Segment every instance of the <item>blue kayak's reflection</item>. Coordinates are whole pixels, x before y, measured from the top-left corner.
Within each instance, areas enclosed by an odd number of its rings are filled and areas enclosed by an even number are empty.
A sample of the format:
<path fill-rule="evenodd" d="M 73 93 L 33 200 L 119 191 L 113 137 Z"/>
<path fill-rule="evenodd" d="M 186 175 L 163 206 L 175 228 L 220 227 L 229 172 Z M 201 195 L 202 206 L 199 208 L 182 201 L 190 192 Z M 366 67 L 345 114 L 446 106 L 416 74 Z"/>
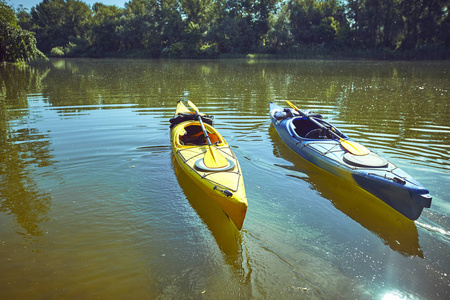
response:
<path fill-rule="evenodd" d="M 172 163 L 178 182 L 190 204 L 198 214 L 201 219 L 211 232 L 219 247 L 223 253 L 228 264 L 233 267 L 234 271 L 238 274 L 245 276 L 245 271 L 243 267 L 242 242 L 241 232 L 237 230 L 237 229 L 232 222 L 224 212 L 198 188 L 197 183 L 186 174 L 178 164 L 172 154 Z"/>
<path fill-rule="evenodd" d="M 393 250 L 407 256 L 413 255 L 423 258 L 423 253 L 419 244 L 419 238 L 417 229 L 414 222 L 401 215 L 377 198 L 369 194 L 356 186 L 337 177 L 313 165 L 305 160 L 287 147 L 278 135 L 272 124 L 269 130 L 269 136 L 274 148 L 274 155 L 291 163 L 291 166 L 276 165 L 279 167 L 300 172 L 309 176 L 301 179 L 307 181 L 319 192 L 321 196 L 329 200 L 339 210 L 358 223 L 378 236 L 386 244 Z"/>

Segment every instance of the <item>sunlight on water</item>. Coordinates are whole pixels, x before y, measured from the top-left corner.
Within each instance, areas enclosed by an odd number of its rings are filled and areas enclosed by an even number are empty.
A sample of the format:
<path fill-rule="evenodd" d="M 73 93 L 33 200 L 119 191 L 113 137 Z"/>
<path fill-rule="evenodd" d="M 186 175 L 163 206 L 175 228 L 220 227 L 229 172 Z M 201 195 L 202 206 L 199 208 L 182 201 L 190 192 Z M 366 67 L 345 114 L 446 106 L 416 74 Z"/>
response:
<path fill-rule="evenodd" d="M 413 299 L 411 298 L 406 296 L 400 292 L 398 291 L 391 291 L 384 294 L 381 299 L 384 300 L 398 300 L 409 299 Z"/>
<path fill-rule="evenodd" d="M 449 295 L 450 227 L 450 154 L 450 121 L 448 63 L 293 61 L 171 61 L 58 59 L 18 69 L 10 64 L 0 68 L 0 299 L 62 298 L 67 299 L 93 298 L 210 299 L 246 298 L 266 299 L 447 299 Z M 433 201 L 416 222 L 408 220 L 375 197 L 301 159 L 283 143 L 268 119 L 268 105 L 271 100 L 283 104 L 288 99 L 303 110 L 319 113 L 349 136 L 386 158 L 412 175 L 430 190 Z M 169 123 L 179 99 L 193 101 L 202 113 L 214 115 L 215 126 L 232 146 L 242 168 L 249 206 L 243 229 L 238 232 L 226 215 L 197 188 L 176 163 L 170 146 Z"/>

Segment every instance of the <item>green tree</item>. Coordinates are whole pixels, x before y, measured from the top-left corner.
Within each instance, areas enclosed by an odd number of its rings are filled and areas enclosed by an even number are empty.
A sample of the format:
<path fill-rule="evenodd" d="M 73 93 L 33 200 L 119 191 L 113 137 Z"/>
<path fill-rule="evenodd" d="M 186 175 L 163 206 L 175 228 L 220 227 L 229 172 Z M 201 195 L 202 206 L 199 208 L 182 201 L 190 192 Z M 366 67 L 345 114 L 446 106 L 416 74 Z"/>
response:
<path fill-rule="evenodd" d="M 401 1 L 400 6 L 401 13 L 405 21 L 404 38 L 401 43 L 401 47 L 404 49 L 411 49 L 419 46 L 432 44 L 435 43 L 439 43 L 440 31 L 439 33 L 440 26 L 448 16 L 449 10 L 449 2 L 445 0 L 412 0 L 410 1 Z"/>
<path fill-rule="evenodd" d="M 276 14 L 272 14 L 269 20 L 269 28 L 266 45 L 267 51 L 271 53 L 277 53 L 286 51 L 292 44 L 293 40 L 290 29 L 290 13 L 288 5 L 283 5 Z"/>
<path fill-rule="evenodd" d="M 120 50 L 129 53 L 137 53 L 138 55 L 153 56 L 158 56 L 161 49 L 160 29 L 161 23 L 161 12 L 158 3 L 154 0 L 132 0 L 125 4 L 125 8 L 123 20 L 123 24 L 118 28 L 118 32 L 120 39 Z"/>
<path fill-rule="evenodd" d="M 211 13 L 213 9 L 213 0 L 180 0 L 180 12 L 183 22 L 182 42 L 178 44 L 178 47 L 183 46 L 182 56 L 189 57 L 197 57 L 203 42 L 204 34 L 207 30 L 211 21 L 212 17 Z"/>
<path fill-rule="evenodd" d="M 340 29 L 340 25 L 338 21 L 333 18 L 335 17 L 324 17 L 320 22 L 318 32 L 320 36 L 321 41 L 327 44 L 333 42 L 336 37 L 338 32 Z"/>
<path fill-rule="evenodd" d="M 92 24 L 89 35 L 91 43 L 93 47 L 93 51 L 97 56 L 106 53 L 115 53 L 119 50 L 120 44 L 120 39 L 116 29 L 122 24 L 121 18 L 123 15 L 123 9 L 121 9 L 116 6 L 109 6 L 99 3 L 95 3 L 92 8 L 94 14 L 92 20 Z"/>
<path fill-rule="evenodd" d="M 23 6 L 21 4 L 17 10 L 17 23 L 22 29 L 30 31 L 32 26 L 31 17 L 31 16 Z"/>
<path fill-rule="evenodd" d="M 310 45 L 315 45 L 317 38 L 317 31 L 321 21 L 323 17 L 319 10 L 318 3 L 314 0 L 291 0 L 288 4 L 290 12 L 290 18 L 291 30 L 295 43 L 299 44 Z"/>
<path fill-rule="evenodd" d="M 256 52 L 264 49 L 270 27 L 269 23 L 271 14 L 275 11 L 275 4 L 279 1 L 275 0 L 228 0 L 216 3 L 214 10 L 214 15 L 208 31 L 208 38 L 212 43 L 217 43 L 219 50 L 223 53 L 247 53 Z"/>
<path fill-rule="evenodd" d="M 160 32 L 161 44 L 163 51 L 167 51 L 171 45 L 182 41 L 183 31 L 185 30 L 185 26 L 182 18 L 180 14 L 181 9 L 179 1 L 175 0 L 159 0 L 159 5 L 161 12 L 161 23 Z"/>
<path fill-rule="evenodd" d="M 40 58 L 45 58 L 41 51 L 40 52 L 36 46 L 36 40 L 34 34 L 31 32 L 23 29 L 18 25 L 16 16 L 11 6 L 7 5 L 5 1 L 1 0 L 0 3 L 0 62 L 28 62 L 33 59 Z"/>
<path fill-rule="evenodd" d="M 31 9 L 31 18 L 33 25 L 32 29 L 36 34 L 38 45 L 45 53 L 50 52 L 51 48 L 59 46 L 64 47 L 68 45 L 71 40 L 76 40 L 79 42 L 82 40 L 86 41 L 88 36 L 88 32 L 91 25 L 92 12 L 88 5 L 81 1 L 77 0 L 43 0 L 42 2 Z"/>
<path fill-rule="evenodd" d="M 403 50 L 407 50 L 426 45 L 442 43 L 442 31 L 440 26 L 448 15 L 448 1 L 444 0 L 348 0 L 348 18 L 352 24 L 355 39 L 354 41 L 357 46 L 367 49 L 381 48 L 394 49 L 398 47 Z"/>
<path fill-rule="evenodd" d="M 179 0 L 181 12 L 182 17 L 185 19 L 187 24 L 191 23 L 198 24 L 207 25 L 211 18 L 211 12 L 213 9 L 213 0 Z"/>
<path fill-rule="evenodd" d="M 393 36 L 395 27 L 400 28 L 402 27 L 403 20 L 397 12 L 398 2 L 400 0 L 349 0 L 348 5 L 349 12 L 348 16 L 353 26 L 356 45 L 366 49 L 372 49 L 381 46 L 389 48 L 394 46 L 396 37 Z"/>
<path fill-rule="evenodd" d="M 206 36 L 206 40 L 211 43 L 216 44 L 220 53 L 228 53 L 233 52 L 231 42 L 238 33 L 237 25 L 238 21 L 234 17 L 234 11 L 230 7 L 229 0 L 218 0 L 213 3 L 213 8 L 212 19 L 208 27 L 208 30 Z"/>
<path fill-rule="evenodd" d="M 267 38 L 268 33 L 270 29 L 270 16 L 274 14 L 276 9 L 276 6 L 279 0 L 256 0 L 252 6 L 253 25 L 252 26 L 254 30 L 256 37 L 256 42 L 265 48 L 265 42 Z"/>

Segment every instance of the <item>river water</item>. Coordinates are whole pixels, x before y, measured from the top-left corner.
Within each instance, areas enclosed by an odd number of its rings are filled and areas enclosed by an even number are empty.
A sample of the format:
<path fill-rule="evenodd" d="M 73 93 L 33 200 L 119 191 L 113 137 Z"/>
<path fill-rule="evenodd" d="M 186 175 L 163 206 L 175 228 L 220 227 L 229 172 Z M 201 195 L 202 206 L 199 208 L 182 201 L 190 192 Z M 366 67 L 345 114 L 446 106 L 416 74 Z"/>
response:
<path fill-rule="evenodd" d="M 450 295 L 450 62 L 360 62 L 356 61 L 226 60 L 222 61 L 74 60 L 35 63 L 30 66 L 0 66 L 0 299 L 448 299 Z M 268 103 L 289 100 L 301 109 L 319 113 L 349 136 L 401 167 L 429 189 L 433 199 L 431 208 L 425 210 L 417 221 L 409 221 L 377 199 L 349 184 L 306 163 L 284 145 L 270 124 Z M 243 229 L 239 233 L 224 214 L 199 191 L 177 166 L 170 149 L 169 120 L 179 99 L 193 101 L 202 112 L 215 115 L 215 126 L 233 147 L 242 167 L 249 206 Z"/>

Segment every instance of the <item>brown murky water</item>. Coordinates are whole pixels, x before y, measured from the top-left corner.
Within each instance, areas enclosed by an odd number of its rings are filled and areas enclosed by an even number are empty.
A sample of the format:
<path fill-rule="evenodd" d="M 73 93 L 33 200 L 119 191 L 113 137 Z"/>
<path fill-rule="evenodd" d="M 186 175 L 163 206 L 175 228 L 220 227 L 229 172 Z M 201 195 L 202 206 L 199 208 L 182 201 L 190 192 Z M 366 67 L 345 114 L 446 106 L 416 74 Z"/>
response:
<path fill-rule="evenodd" d="M 443 62 L 245 61 L 55 60 L 30 66 L 1 66 L 0 74 L 0 299 L 200 299 L 357 299 L 445 299 L 449 297 L 450 247 L 450 63 Z M 433 198 L 432 206 L 415 223 L 405 219 L 378 200 L 350 185 L 304 162 L 284 145 L 270 124 L 268 103 L 288 99 L 302 109 L 320 113 L 345 133 L 388 159 L 412 175 L 431 191 Z M 201 111 L 215 116 L 215 125 L 233 147 L 243 170 L 249 206 L 243 230 L 238 233 L 222 212 L 205 198 L 180 171 L 171 154 L 168 125 L 178 99 L 194 101 Z"/>

